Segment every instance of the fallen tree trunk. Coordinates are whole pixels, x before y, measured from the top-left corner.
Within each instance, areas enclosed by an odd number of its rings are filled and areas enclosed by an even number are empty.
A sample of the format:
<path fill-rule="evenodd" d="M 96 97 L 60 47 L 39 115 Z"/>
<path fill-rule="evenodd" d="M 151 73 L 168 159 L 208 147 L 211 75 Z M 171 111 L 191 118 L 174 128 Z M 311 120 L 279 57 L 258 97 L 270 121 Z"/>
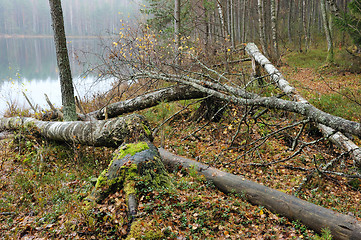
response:
<path fill-rule="evenodd" d="M 248 43 L 245 49 L 248 54 L 261 66 L 265 69 L 274 83 L 285 93 L 294 100 L 305 104 L 309 104 L 309 102 L 300 95 L 289 83 L 283 76 L 276 67 L 274 67 L 270 61 L 262 54 L 254 43 Z M 317 125 L 318 129 L 326 136 L 332 136 L 328 138 L 340 148 L 348 152 L 349 152 L 355 163 L 358 167 L 361 167 L 361 149 L 354 143 L 340 132 L 331 135 L 335 130 L 329 127 L 333 126 L 326 126 L 327 124 L 323 124 L 319 122 Z"/>
<path fill-rule="evenodd" d="M 108 168 L 103 171 L 98 178 L 94 190 L 85 200 L 100 202 L 110 194 L 115 191 L 124 190 L 128 207 L 128 215 L 131 226 L 128 233 L 129 239 L 134 238 L 139 239 L 141 237 L 136 227 L 141 223 L 141 219 L 136 221 L 137 205 L 137 200 L 139 196 L 139 181 L 144 182 L 144 187 L 151 187 L 154 189 L 164 189 L 171 192 L 174 188 L 170 178 L 160 158 L 157 148 L 151 143 L 152 135 L 144 118 L 140 115 L 134 114 L 110 120 L 100 120 L 92 122 L 47 122 L 41 121 L 31 118 L 0 118 L 0 130 L 5 129 L 12 130 L 14 129 L 25 128 L 30 131 L 35 131 L 47 138 L 52 140 L 96 146 L 119 147 L 114 152 Z"/>
<path fill-rule="evenodd" d="M 185 168 L 195 167 L 199 175 L 203 175 L 208 180 L 214 183 L 217 188 L 226 193 L 238 193 L 245 197 L 251 204 L 261 205 L 274 212 L 286 217 L 291 220 L 298 220 L 311 229 L 320 234 L 324 228 L 328 228 L 331 232 L 334 239 L 339 239 L 344 240 L 349 239 L 356 240 L 361 239 L 361 223 L 354 218 L 316 205 L 287 194 L 248 180 L 242 176 L 230 174 L 189 159 L 175 155 L 161 148 L 160 147 L 159 152 L 165 165 L 171 169 L 176 169 L 180 165 Z"/>
<path fill-rule="evenodd" d="M 151 139 L 151 133 L 148 127 L 148 125 L 144 117 L 136 114 L 130 115 L 110 120 L 84 122 L 80 121 L 66 122 L 54 122 L 40 121 L 33 118 L 22 118 L 18 117 L 8 118 L 0 118 L 0 129 L 12 130 L 27 127 L 29 128 L 34 127 L 35 131 L 39 131 L 41 135 L 49 139 L 57 141 L 63 141 L 71 143 L 82 144 L 92 146 L 98 146 L 117 147 L 125 142 L 133 142 L 140 139 Z"/>
<path fill-rule="evenodd" d="M 95 111 L 88 114 L 88 115 L 96 118 L 97 119 L 104 119 L 106 114 L 105 115 L 105 110 L 109 118 L 119 116 L 123 114 L 132 112 L 148 108 L 155 106 L 164 101 L 169 102 L 175 101 L 192 99 L 201 98 L 206 96 L 206 94 L 188 86 L 174 86 L 165 88 L 149 93 L 127 100 L 120 102 L 113 103 L 100 110 Z"/>

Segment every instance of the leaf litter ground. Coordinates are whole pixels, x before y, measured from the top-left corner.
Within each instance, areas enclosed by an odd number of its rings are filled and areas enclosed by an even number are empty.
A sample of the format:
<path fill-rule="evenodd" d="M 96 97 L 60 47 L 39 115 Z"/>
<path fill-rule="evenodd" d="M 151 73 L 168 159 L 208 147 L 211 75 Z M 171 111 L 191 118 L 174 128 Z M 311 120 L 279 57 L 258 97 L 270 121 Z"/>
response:
<path fill-rule="evenodd" d="M 100 204 L 86 204 L 82 201 L 92 189 L 92 181 L 106 166 L 111 154 L 110 149 L 65 145 L 59 147 L 53 143 L 46 143 L 44 139 L 35 138 L 29 133 L 24 132 L 12 138 L 1 141 L 0 226 L 0 236 L 4 239 L 118 239 L 127 237 L 130 226 L 123 192 L 117 192 L 111 195 Z M 298 119 L 297 115 L 278 112 L 271 112 L 262 117 L 262 121 L 237 129 L 237 123 L 246 109 L 231 107 L 226 114 L 225 121 L 218 123 L 199 122 L 195 124 L 188 120 L 192 113 L 188 111 L 162 128 L 155 140 L 156 144 L 185 157 L 192 158 L 234 174 L 241 174 L 254 181 L 293 195 L 315 166 L 335 158 L 340 151 L 326 141 L 320 142 L 303 150 L 301 154 L 291 160 L 266 167 L 259 167 L 251 164 L 276 161 L 287 158 L 292 152 L 290 145 L 299 128 L 276 135 L 250 154 L 244 155 L 247 150 L 244 145 Z M 177 190 L 173 193 L 142 187 L 141 197 L 139 207 L 137 230 L 141 237 L 152 239 L 311 239 L 315 234 L 297 221 L 290 221 L 259 206 L 254 206 L 248 203 L 239 195 L 223 194 L 193 172 L 179 170 L 170 173 Z M 360 182 L 354 181 L 338 176 L 330 176 L 314 173 L 312 178 L 296 193 L 298 197 L 314 203 L 355 217 L 360 220 Z M 322 81 L 315 83 L 312 79 L 314 72 L 308 69 L 302 69 L 296 72 L 286 68 L 285 73 L 300 88 L 304 87 L 311 96 L 325 93 Z M 300 138 L 304 141 L 311 141 L 320 136 L 310 127 Z M 345 158 L 333 171 L 342 171 L 353 163 L 351 159 Z M 164 104 L 154 109 L 142 111 L 146 115 L 151 114 L 155 115 L 164 108 L 169 109 L 169 104 Z M 231 139 L 239 129 L 238 138 L 230 145 Z M 153 125 L 159 124 L 159 119 L 151 121 Z"/>

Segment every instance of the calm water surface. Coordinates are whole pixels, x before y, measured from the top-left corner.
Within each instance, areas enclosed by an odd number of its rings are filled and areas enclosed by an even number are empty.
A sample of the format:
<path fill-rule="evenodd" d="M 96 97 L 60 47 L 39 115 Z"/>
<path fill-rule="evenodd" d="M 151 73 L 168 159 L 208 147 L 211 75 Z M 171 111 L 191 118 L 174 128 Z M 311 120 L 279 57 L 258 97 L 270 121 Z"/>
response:
<path fill-rule="evenodd" d="M 54 43 L 52 37 L 47 38 L 0 38 L 0 115 L 3 115 L 9 104 L 15 103 L 20 107 L 30 108 L 22 93 L 25 92 L 34 105 L 38 104 L 41 108 L 45 109 L 49 108 L 45 100 L 44 93 L 48 95 L 51 102 L 57 107 L 61 107 L 61 97 Z M 81 98 L 88 98 L 98 93 L 104 92 L 110 89 L 112 79 L 95 84 L 96 77 L 92 76 L 83 77 L 82 74 L 91 64 L 95 64 L 97 60 L 89 55 L 85 62 L 79 63 L 78 59 L 83 59 L 83 52 L 100 53 L 102 49 L 101 41 L 96 37 L 91 39 L 68 39 L 68 47 L 73 76 L 75 94 Z"/>

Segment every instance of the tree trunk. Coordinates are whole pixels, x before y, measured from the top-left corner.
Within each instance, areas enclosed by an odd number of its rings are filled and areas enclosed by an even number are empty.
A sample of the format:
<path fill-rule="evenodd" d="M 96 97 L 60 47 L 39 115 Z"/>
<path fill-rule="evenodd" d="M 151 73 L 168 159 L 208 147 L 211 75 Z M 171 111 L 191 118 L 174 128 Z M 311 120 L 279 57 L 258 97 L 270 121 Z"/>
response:
<path fill-rule="evenodd" d="M 292 39 L 291 24 L 292 20 L 291 22 L 292 17 L 293 1 L 295 0 L 289 0 L 289 9 L 287 26 L 288 28 L 288 39 L 289 43 L 292 43 Z"/>
<path fill-rule="evenodd" d="M 242 10 L 243 8 L 242 19 L 242 43 L 245 43 L 247 39 L 246 34 L 246 11 L 248 4 L 248 0 L 243 0 L 243 6 Z"/>
<path fill-rule="evenodd" d="M 309 47 L 308 31 L 309 29 L 307 27 L 307 23 L 306 6 L 306 0 L 303 0 L 302 7 L 302 20 L 304 32 L 305 40 L 305 51 L 308 51 Z"/>
<path fill-rule="evenodd" d="M 52 20 L 52 25 L 54 33 L 54 39 L 56 51 L 58 68 L 59 70 L 60 81 L 62 100 L 64 119 L 66 121 L 73 121 L 77 120 L 75 100 L 74 99 L 74 92 L 71 72 L 68 54 L 67 48 L 62 9 L 61 4 L 61 0 L 49 0 L 50 7 Z"/>
<path fill-rule="evenodd" d="M 258 49 L 256 45 L 250 42 L 246 47 L 247 53 L 255 59 L 260 65 L 264 67 L 267 72 L 272 76 L 271 78 L 283 92 L 293 99 L 297 101 L 305 104 L 309 104 L 307 100 L 302 97 L 288 82 L 282 75 L 271 63 Z M 343 133 L 338 132 L 330 136 L 330 140 L 336 144 L 339 147 L 345 151 L 351 152 L 351 156 L 357 166 L 361 168 L 361 149 L 354 143 L 342 134 Z M 324 125 L 325 124 L 318 123 L 317 126 L 325 136 L 332 134 L 334 131 L 333 129 Z"/>
<path fill-rule="evenodd" d="M 138 76 L 141 77 L 149 77 L 149 78 L 161 80 L 169 82 L 175 82 L 193 87 L 204 93 L 223 100 L 232 102 L 236 104 L 247 106 L 257 106 L 288 111 L 298 113 L 309 118 L 312 121 L 323 124 L 341 132 L 347 133 L 361 137 L 361 124 L 356 122 L 341 118 L 324 112 L 318 109 L 307 102 L 298 102 L 280 99 L 275 97 L 261 97 L 256 94 L 248 92 L 241 88 L 223 84 L 223 85 L 191 78 L 192 77 L 185 78 L 181 76 L 155 72 L 149 72 L 145 71 Z M 271 68 L 271 71 L 275 69 L 272 64 L 266 64 L 265 69 Z M 279 72 L 273 73 L 271 72 L 270 76 L 277 77 L 273 74 L 279 74 L 278 79 L 282 76 Z M 137 79 L 138 75 L 132 75 L 132 78 Z"/>
<path fill-rule="evenodd" d="M 134 114 L 110 120 L 87 122 L 71 121 L 73 122 L 51 122 L 41 121 L 31 118 L 21 118 L 17 117 L 9 118 L 0 118 L 0 129 L 16 129 L 24 127 L 34 127 L 34 130 L 49 139 L 57 141 L 63 141 L 75 144 L 82 144 L 92 146 L 98 146 L 117 147 L 125 142 L 133 142 L 137 140 L 151 139 L 151 133 L 147 123 L 143 116 Z"/>
<path fill-rule="evenodd" d="M 258 9 L 259 27 L 259 35 L 260 41 L 262 48 L 263 51 L 266 56 L 269 57 L 266 40 L 265 27 L 264 15 L 262 14 L 264 13 L 263 6 L 263 0 L 258 0 Z"/>
<path fill-rule="evenodd" d="M 161 102 L 165 101 L 169 102 L 183 100 L 193 99 L 200 98 L 208 96 L 207 95 L 195 89 L 188 86 L 175 86 L 162 89 L 128 100 L 111 104 L 100 110 L 89 113 L 88 115 L 97 119 L 105 119 L 105 111 L 109 118 L 115 117 L 123 114 L 132 112 L 152 107 L 157 105 Z"/>
<path fill-rule="evenodd" d="M 215 184 L 217 188 L 226 193 L 237 193 L 243 195 L 251 204 L 261 205 L 274 212 L 286 217 L 291 220 L 298 220 L 308 227 L 321 234 L 323 229 L 328 228 L 331 232 L 334 239 L 349 239 L 356 240 L 361 239 L 361 223 L 354 218 L 316 205 L 257 183 L 250 181 L 239 175 L 235 175 L 225 172 L 219 170 L 198 162 L 175 155 L 163 149 L 159 149 L 160 154 L 165 165 L 171 169 L 178 169 L 179 164 L 185 168 L 195 168 L 199 175 L 203 175 L 208 180 Z"/>
<path fill-rule="evenodd" d="M 271 21 L 272 35 L 273 47 L 274 55 L 274 59 L 276 62 L 279 58 L 278 43 L 277 33 L 278 34 L 277 22 L 276 5 L 276 0 L 271 0 Z"/>
<path fill-rule="evenodd" d="M 223 39 L 227 38 L 229 34 L 228 34 L 226 22 L 225 21 L 223 8 L 220 2 L 220 0 L 216 0 L 217 4 L 217 7 L 220 20 L 221 26 L 222 37 Z"/>
<path fill-rule="evenodd" d="M 181 22 L 180 15 L 180 1 L 182 0 L 175 0 L 174 17 L 174 29 L 175 47 L 175 51 L 177 54 L 177 55 L 179 54 L 180 42 L 180 20 Z M 177 58 L 179 61 L 179 56 Z"/>
<path fill-rule="evenodd" d="M 328 63 L 333 63 L 334 61 L 333 41 L 332 38 L 331 31 L 327 14 L 325 2 L 327 0 L 320 0 L 321 5 L 321 9 L 323 24 L 327 42 L 328 52 L 327 58 L 326 61 Z"/>

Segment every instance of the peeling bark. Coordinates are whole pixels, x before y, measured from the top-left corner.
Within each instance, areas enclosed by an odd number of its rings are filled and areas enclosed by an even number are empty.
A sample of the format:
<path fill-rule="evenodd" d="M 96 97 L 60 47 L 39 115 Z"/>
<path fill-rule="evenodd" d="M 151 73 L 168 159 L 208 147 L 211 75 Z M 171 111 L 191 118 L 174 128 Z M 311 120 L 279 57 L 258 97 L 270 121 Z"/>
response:
<path fill-rule="evenodd" d="M 286 217 L 291 220 L 299 220 L 305 225 L 319 233 L 326 228 L 330 229 L 334 239 L 343 239 L 341 240 L 351 239 L 356 240 L 361 239 L 361 223 L 352 217 L 316 205 L 279 191 L 248 180 L 240 175 L 235 175 L 210 167 L 206 165 L 186 158 L 175 155 L 163 149 L 159 149 L 160 154 L 165 165 L 171 169 L 177 169 L 179 165 L 185 168 L 195 167 L 198 174 L 206 177 L 206 179 L 214 183 L 217 188 L 226 193 L 237 193 L 242 195 L 249 202 L 256 205 L 261 205 L 274 212 Z"/>
<path fill-rule="evenodd" d="M 54 122 L 40 121 L 33 118 L 22 118 L 18 117 L 8 118 L 0 118 L 0 129 L 9 129 L 7 130 L 17 129 L 23 127 L 34 127 L 46 138 L 57 141 L 63 141 L 71 143 L 82 144 L 92 146 L 98 146 L 117 147 L 125 142 L 133 142 L 142 139 L 151 139 L 151 133 L 148 128 L 148 124 L 143 116 L 135 114 L 130 115 L 110 120 L 87 122 L 78 121 L 68 122 Z"/>
<path fill-rule="evenodd" d="M 290 97 L 296 101 L 311 106 L 306 99 L 305 99 L 298 93 L 294 87 L 292 87 L 279 71 L 278 69 L 274 67 L 270 61 L 262 54 L 254 43 L 249 43 L 246 47 L 247 53 L 259 63 L 271 76 L 272 81 L 285 93 Z M 361 167 L 361 149 L 354 143 L 342 134 L 343 133 L 338 132 L 330 136 L 330 140 L 334 143 L 340 148 L 351 153 L 351 156 L 355 162 L 358 167 Z M 330 128 L 331 126 L 324 122 L 323 121 L 323 125 L 320 121 L 317 126 L 322 133 L 326 136 L 332 134 L 334 131 L 334 129 Z M 338 121 L 337 120 L 338 124 L 344 124 Z M 333 121 L 330 118 L 329 121 Z M 335 128 L 339 131 L 340 129 Z M 356 128 L 360 128 L 359 126 Z"/>

